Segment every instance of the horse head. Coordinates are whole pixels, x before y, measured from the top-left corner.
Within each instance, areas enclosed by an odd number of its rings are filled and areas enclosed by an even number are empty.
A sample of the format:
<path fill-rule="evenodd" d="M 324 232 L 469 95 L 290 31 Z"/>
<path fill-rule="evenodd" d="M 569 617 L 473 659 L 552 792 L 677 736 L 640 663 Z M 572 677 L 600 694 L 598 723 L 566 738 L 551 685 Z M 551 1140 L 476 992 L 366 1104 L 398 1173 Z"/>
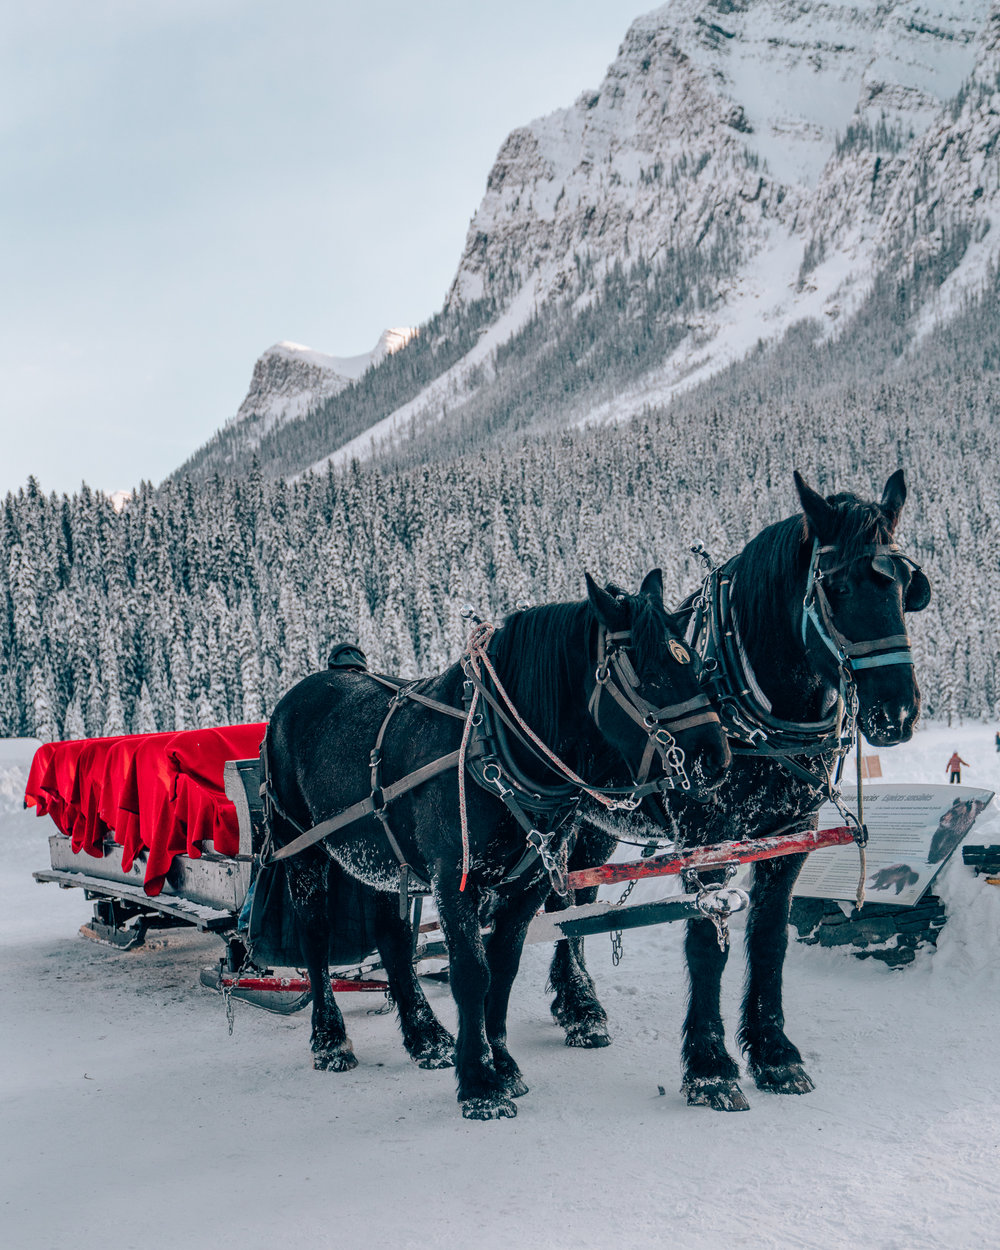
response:
<path fill-rule="evenodd" d="M 731 761 L 727 739 L 714 709 L 699 687 L 700 659 L 685 644 L 678 621 L 664 608 L 661 570 L 655 569 L 645 577 L 638 595 L 629 595 L 612 584 L 603 590 L 586 574 L 589 604 L 598 637 L 597 669 L 589 676 L 588 709 L 601 734 L 622 755 L 638 785 L 648 785 L 658 760 L 663 789 L 690 787 L 694 795 L 716 789 Z"/>
<path fill-rule="evenodd" d="M 871 745 L 890 746 L 910 739 L 920 708 L 920 694 L 914 672 L 904 614 L 926 608 L 930 598 L 930 585 L 922 570 L 899 551 L 893 540 L 906 493 L 903 471 L 898 469 L 888 480 L 880 502 L 866 502 L 847 492 L 823 497 L 807 485 L 798 472 L 794 474 L 811 551 L 800 634 L 812 663 L 836 685 L 843 677 L 856 683 L 860 727 Z"/>

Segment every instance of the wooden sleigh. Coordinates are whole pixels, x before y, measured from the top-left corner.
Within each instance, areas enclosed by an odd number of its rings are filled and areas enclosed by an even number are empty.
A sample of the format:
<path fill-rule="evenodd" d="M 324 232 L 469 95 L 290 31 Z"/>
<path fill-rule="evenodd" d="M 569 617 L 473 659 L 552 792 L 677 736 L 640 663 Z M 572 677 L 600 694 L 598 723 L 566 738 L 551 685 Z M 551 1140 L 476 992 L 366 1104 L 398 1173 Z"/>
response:
<path fill-rule="evenodd" d="M 202 983 L 231 997 L 284 1013 L 304 1007 L 312 998 L 308 979 L 298 971 L 293 941 L 264 940 L 264 959 L 253 933 L 253 895 L 260 878 L 265 829 L 258 758 L 222 759 L 229 745 L 251 745 L 263 726 L 237 726 L 224 729 L 45 745 L 34 759 L 25 802 L 53 818 L 59 831 L 49 837 L 50 866 L 33 874 L 37 882 L 82 889 L 95 908 L 82 934 L 125 950 L 140 946 L 150 931 L 187 925 L 216 935 L 225 946 L 217 966 L 202 972 Z M 568 874 L 570 888 L 615 884 L 664 875 L 680 875 L 687 892 L 667 899 L 626 904 L 599 902 L 536 916 L 528 932 L 528 942 L 552 942 L 708 915 L 720 924 L 749 905 L 746 893 L 727 884 L 704 887 L 697 874 L 708 869 L 730 869 L 760 859 L 848 844 L 853 840 L 851 829 L 841 826 L 824 830 L 791 832 L 764 839 L 680 850 Z M 376 956 L 361 951 L 335 969 L 333 991 L 387 992 Z M 422 898 L 411 903 L 415 962 L 448 955 L 435 921 L 422 922 Z"/>

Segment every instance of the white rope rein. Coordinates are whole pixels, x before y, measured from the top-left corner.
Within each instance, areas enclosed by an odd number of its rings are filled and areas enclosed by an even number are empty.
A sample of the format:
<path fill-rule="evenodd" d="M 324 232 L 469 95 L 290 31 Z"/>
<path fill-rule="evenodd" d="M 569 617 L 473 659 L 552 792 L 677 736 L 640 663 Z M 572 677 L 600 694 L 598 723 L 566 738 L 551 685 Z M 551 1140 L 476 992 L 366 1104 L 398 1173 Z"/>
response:
<path fill-rule="evenodd" d="M 481 683 L 483 668 L 488 673 L 494 684 L 498 696 L 505 706 L 511 718 L 558 772 L 588 795 L 610 810 L 616 810 L 621 806 L 617 801 L 592 788 L 567 765 L 546 745 L 523 719 L 501 682 L 488 656 L 487 649 L 496 627 L 488 622 L 479 622 L 470 634 L 462 665 Z M 465 765 L 467 749 L 480 695 L 479 684 L 473 683 L 473 692 L 459 750 L 458 771 L 460 822 L 462 841 L 462 873 L 460 892 L 466 888 L 469 866 L 469 840 L 465 778 Z"/>

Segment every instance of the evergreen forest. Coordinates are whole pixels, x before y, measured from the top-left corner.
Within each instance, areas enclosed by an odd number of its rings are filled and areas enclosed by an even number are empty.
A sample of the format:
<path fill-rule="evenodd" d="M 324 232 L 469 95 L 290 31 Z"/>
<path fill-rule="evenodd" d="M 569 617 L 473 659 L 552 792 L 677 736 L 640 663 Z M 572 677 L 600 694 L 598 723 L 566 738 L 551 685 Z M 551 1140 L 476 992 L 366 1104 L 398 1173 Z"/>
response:
<path fill-rule="evenodd" d="M 656 315 L 663 291 L 644 304 L 633 271 L 611 273 L 602 300 L 574 324 L 595 346 L 567 360 L 572 327 L 564 307 L 538 316 L 523 333 L 534 345 L 520 391 L 491 389 L 482 403 L 381 461 L 287 479 L 281 458 L 243 463 L 231 447 L 224 474 L 179 473 L 159 487 L 145 483 L 120 510 L 86 486 L 72 496 L 45 495 L 33 480 L 0 504 L 0 735 L 50 739 L 164 730 L 261 720 L 291 683 L 324 664 L 332 643 L 356 639 L 375 668 L 407 675 L 436 671 L 457 658 L 464 642 L 463 602 L 496 620 L 523 598 L 536 602 L 583 597 L 584 571 L 634 587 L 652 565 L 662 566 L 669 597 L 677 601 L 696 586 L 702 569 L 689 547 L 701 542 L 718 562 L 735 553 L 758 529 L 796 510 L 793 467 L 819 489 L 878 496 L 889 473 L 902 465 L 909 489 L 900 541 L 927 572 L 936 591 L 930 609 L 910 621 L 926 716 L 1000 718 L 1000 667 L 994 625 L 1000 618 L 1000 428 L 1000 284 L 993 273 L 983 294 L 914 344 L 913 323 L 923 287 L 941 282 L 933 270 L 881 282 L 848 328 L 834 339 L 808 323 L 662 408 L 651 408 L 630 422 L 585 429 L 560 429 L 524 419 L 532 396 L 546 411 L 572 401 L 565 378 L 587 368 L 613 389 L 615 376 L 598 319 L 615 317 L 653 351 L 675 323 Z M 419 358 L 401 353 L 385 386 L 404 394 L 419 382 Z M 423 334 L 424 351 L 460 351 L 470 327 L 450 349 Z M 697 302 L 697 274 L 690 274 L 684 299 Z"/>

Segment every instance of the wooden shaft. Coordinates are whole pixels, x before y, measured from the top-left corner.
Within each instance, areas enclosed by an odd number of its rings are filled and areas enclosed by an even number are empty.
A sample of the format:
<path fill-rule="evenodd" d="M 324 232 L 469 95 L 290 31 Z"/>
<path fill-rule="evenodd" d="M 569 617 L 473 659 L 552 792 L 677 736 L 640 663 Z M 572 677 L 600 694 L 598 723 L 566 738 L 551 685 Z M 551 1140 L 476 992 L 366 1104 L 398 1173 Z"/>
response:
<path fill-rule="evenodd" d="M 705 847 L 694 847 L 627 863 L 612 863 L 593 868 L 574 871 L 568 874 L 568 883 L 571 889 L 614 884 L 625 881 L 679 873 L 686 868 L 705 868 L 728 862 L 748 863 L 756 860 L 812 851 L 826 847 L 849 844 L 855 840 L 852 830 L 844 826 L 823 830 L 807 831 L 739 842 L 723 843 Z"/>

